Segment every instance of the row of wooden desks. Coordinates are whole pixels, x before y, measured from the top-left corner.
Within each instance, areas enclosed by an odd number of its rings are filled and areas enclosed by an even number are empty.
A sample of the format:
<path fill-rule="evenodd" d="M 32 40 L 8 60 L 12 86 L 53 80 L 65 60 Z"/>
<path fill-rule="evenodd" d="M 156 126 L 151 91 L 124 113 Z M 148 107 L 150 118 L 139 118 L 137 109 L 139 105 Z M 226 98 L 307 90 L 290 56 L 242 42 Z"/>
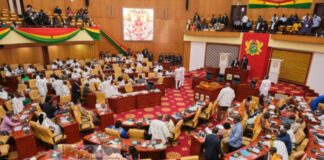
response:
<path fill-rule="evenodd" d="M 203 96 L 206 100 L 206 96 L 208 96 L 210 101 L 214 101 L 217 97 L 221 89 L 221 88 L 215 91 L 216 90 L 210 90 L 199 88 L 196 86 L 201 82 L 203 81 L 211 83 L 212 82 L 216 82 L 222 84 L 220 85 L 224 85 L 224 83 L 217 82 L 217 80 L 215 79 L 208 79 L 200 77 L 192 77 L 192 88 L 194 91 L 194 96 L 195 100 L 200 100 L 200 98 L 203 94 Z M 259 96 L 259 89 L 255 87 L 254 88 L 247 84 L 244 84 L 234 85 L 232 83 L 231 88 L 234 90 L 235 94 L 235 99 L 239 101 L 241 101 L 247 97 L 247 95 L 254 96 Z"/>
<path fill-rule="evenodd" d="M 107 98 L 109 103 L 109 99 L 111 103 L 114 103 L 112 108 L 115 108 L 112 110 L 116 111 L 115 107 L 118 106 L 123 105 L 119 103 L 123 103 L 127 104 L 123 108 L 122 106 L 121 111 L 114 112 L 117 113 L 118 113 L 133 109 L 137 108 L 136 107 L 136 106 L 140 106 L 140 108 L 152 106 L 161 104 L 160 103 L 160 102 L 155 99 L 157 95 L 150 95 L 153 96 L 153 100 L 148 102 L 137 102 L 140 103 L 139 105 L 135 104 L 137 103 L 136 99 L 138 98 L 136 97 L 121 97 L 117 100 L 113 100 L 113 98 Z M 89 93 L 87 96 L 86 104 L 89 109 L 94 109 L 97 102 L 96 101 L 96 95 L 93 93 Z M 165 94 L 166 86 L 163 82 L 163 84 L 157 84 L 156 83 L 155 88 L 160 90 L 161 94 L 161 96 L 164 96 Z M 133 91 L 136 92 L 146 90 L 146 85 L 134 85 L 133 87 Z M 126 93 L 125 88 L 123 87 L 119 87 L 118 90 L 121 93 Z M 143 98 L 142 96 L 141 98 L 140 96 L 139 99 Z M 147 96 L 144 96 L 145 99 Z M 145 104 L 141 104 L 142 103 L 147 103 Z"/>
<path fill-rule="evenodd" d="M 117 114 L 123 112 L 136 109 L 137 108 L 143 108 L 161 105 L 161 102 L 162 92 L 149 91 L 145 91 L 148 93 L 141 92 L 143 93 L 133 94 L 132 96 L 132 93 L 128 95 L 122 94 L 126 96 L 119 96 L 115 98 L 108 98 L 108 101 L 109 105 L 114 112 L 115 113 Z"/>
<path fill-rule="evenodd" d="M 141 158 L 162 159 L 166 158 L 165 157 L 166 145 L 162 144 L 160 143 L 162 142 L 147 140 L 140 140 L 122 139 L 118 139 L 108 136 L 106 133 L 102 132 L 97 132 L 90 134 L 83 137 L 83 139 L 86 143 L 98 145 L 102 145 L 102 147 L 107 147 L 119 150 L 122 152 L 128 152 L 128 147 L 131 146 L 135 146 L 138 152 L 141 156 Z"/>

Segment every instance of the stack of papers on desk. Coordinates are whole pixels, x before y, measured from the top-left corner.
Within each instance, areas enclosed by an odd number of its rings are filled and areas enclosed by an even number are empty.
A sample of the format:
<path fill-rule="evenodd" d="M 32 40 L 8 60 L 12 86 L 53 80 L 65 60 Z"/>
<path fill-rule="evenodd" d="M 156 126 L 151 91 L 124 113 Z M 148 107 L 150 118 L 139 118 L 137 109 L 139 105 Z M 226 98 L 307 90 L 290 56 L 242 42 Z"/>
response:
<path fill-rule="evenodd" d="M 240 151 L 242 155 L 243 156 L 247 157 L 251 155 L 249 151 L 245 150 L 241 150 L 243 151 Z"/>
<path fill-rule="evenodd" d="M 22 130 L 22 126 L 21 125 L 19 126 L 14 127 L 13 131 L 14 129 L 14 131 L 18 131 Z"/>
<path fill-rule="evenodd" d="M 64 124 L 70 123 L 70 121 L 69 121 L 64 117 L 60 117 L 60 121 L 63 125 Z"/>
<path fill-rule="evenodd" d="M 135 123 L 132 121 L 124 121 L 123 124 L 128 125 L 133 125 Z"/>

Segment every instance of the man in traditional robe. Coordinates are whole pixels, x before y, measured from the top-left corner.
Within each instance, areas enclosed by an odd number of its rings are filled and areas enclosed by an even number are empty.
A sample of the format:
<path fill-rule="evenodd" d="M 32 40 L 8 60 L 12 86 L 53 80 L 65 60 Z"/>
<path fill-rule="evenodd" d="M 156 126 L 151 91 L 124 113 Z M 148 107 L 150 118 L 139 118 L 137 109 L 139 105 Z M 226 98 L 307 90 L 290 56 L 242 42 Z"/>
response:
<path fill-rule="evenodd" d="M 260 95 L 262 95 L 266 97 L 268 96 L 268 93 L 271 87 L 271 82 L 268 78 L 268 77 L 267 75 L 264 79 L 264 81 L 263 79 L 259 88 Z"/>
<path fill-rule="evenodd" d="M 63 81 L 57 78 L 57 77 L 53 78 L 55 79 L 52 84 L 53 89 L 54 89 L 57 96 L 61 96 L 63 93 Z"/>
<path fill-rule="evenodd" d="M 46 96 L 48 91 L 47 84 L 48 82 L 46 78 L 41 74 L 40 77 L 41 78 L 36 80 L 36 85 L 38 89 L 40 95 L 44 97 Z"/>
<path fill-rule="evenodd" d="M 182 72 L 181 74 L 182 70 L 181 71 L 180 66 L 178 66 L 175 70 L 175 77 L 176 89 L 178 89 L 182 86 L 180 86 L 180 82 L 182 78 Z"/>
<path fill-rule="evenodd" d="M 163 117 L 160 113 L 157 117 L 157 119 L 151 121 L 150 127 L 149 130 L 149 134 L 153 135 L 152 136 L 152 140 L 161 140 L 163 144 L 167 143 L 168 139 L 169 138 L 171 137 L 170 133 L 165 123 L 162 121 Z"/>

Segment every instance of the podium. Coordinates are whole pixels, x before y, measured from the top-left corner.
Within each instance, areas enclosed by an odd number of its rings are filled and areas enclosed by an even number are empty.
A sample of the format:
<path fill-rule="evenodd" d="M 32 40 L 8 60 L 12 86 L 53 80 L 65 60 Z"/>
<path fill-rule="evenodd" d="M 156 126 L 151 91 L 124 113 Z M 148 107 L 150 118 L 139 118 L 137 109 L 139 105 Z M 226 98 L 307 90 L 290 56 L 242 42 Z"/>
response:
<path fill-rule="evenodd" d="M 231 83 L 233 80 L 238 79 L 240 80 L 240 84 L 246 83 L 248 82 L 249 72 L 248 70 L 244 70 L 235 68 L 226 68 L 225 71 L 225 82 L 227 82 Z"/>
<path fill-rule="evenodd" d="M 225 74 L 225 71 L 226 69 L 229 65 L 229 53 L 220 53 L 220 57 L 219 61 L 220 59 L 219 66 L 220 70 L 219 73 L 221 74 Z"/>
<path fill-rule="evenodd" d="M 281 59 L 271 59 L 271 63 L 269 71 L 269 80 L 271 80 L 271 82 L 276 84 L 277 83 L 278 83 L 280 72 L 281 64 L 283 60 Z"/>

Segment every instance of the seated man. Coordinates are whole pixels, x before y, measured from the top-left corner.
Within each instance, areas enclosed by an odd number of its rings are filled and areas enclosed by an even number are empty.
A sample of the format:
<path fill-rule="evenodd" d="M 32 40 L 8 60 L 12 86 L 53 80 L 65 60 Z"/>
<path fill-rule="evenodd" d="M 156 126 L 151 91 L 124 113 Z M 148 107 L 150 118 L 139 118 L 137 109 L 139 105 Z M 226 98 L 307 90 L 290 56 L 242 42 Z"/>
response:
<path fill-rule="evenodd" d="M 170 139 L 171 135 L 168 129 L 166 124 L 162 121 L 163 117 L 160 113 L 158 116 L 157 114 L 157 119 L 151 121 L 149 129 L 149 134 L 152 135 L 152 140 L 161 140 L 163 144 L 167 143 L 169 137 Z"/>
<path fill-rule="evenodd" d="M 119 120 L 117 120 L 114 125 L 110 126 L 109 128 L 116 130 L 118 130 L 120 134 L 120 137 L 123 138 L 127 138 L 127 131 L 126 130 L 122 128 L 122 122 Z"/>
<path fill-rule="evenodd" d="M 281 141 L 285 144 L 287 152 L 288 152 L 288 155 L 290 155 L 292 151 L 292 142 L 289 135 L 285 129 L 281 129 L 277 137 L 277 140 Z"/>
<path fill-rule="evenodd" d="M 175 126 L 174 127 L 174 122 L 172 120 L 170 115 L 166 115 L 165 118 L 165 124 L 166 124 L 169 131 L 172 132 Z"/>
<path fill-rule="evenodd" d="M 242 144 L 243 133 L 243 129 L 241 123 L 241 117 L 237 116 L 235 116 L 234 119 L 234 125 L 232 127 L 229 138 L 227 141 L 228 145 L 228 152 L 232 152 L 237 150 L 241 148 Z"/>

